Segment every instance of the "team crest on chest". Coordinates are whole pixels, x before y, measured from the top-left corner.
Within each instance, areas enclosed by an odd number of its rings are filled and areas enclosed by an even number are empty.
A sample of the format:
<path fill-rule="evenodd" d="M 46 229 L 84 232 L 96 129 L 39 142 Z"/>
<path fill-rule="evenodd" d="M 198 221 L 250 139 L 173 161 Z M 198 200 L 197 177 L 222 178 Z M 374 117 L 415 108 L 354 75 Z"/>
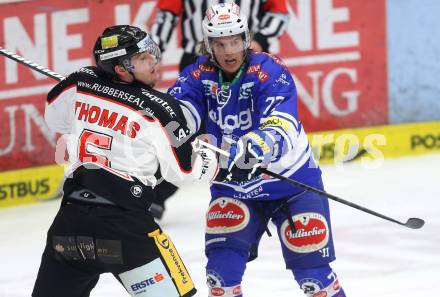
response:
<path fill-rule="evenodd" d="M 226 104 L 229 100 L 231 98 L 232 92 L 231 88 L 228 86 L 222 85 L 221 87 L 216 89 L 216 97 L 218 105 L 222 106 Z"/>

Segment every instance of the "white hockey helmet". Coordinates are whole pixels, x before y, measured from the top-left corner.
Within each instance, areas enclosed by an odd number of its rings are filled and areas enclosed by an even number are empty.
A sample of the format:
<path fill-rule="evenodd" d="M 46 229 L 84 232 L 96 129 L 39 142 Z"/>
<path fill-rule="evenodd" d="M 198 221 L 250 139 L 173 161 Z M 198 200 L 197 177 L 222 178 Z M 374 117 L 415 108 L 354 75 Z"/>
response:
<path fill-rule="evenodd" d="M 250 45 L 250 35 L 246 16 L 240 12 L 240 7 L 233 2 L 228 3 L 221 3 L 213 5 L 207 9 L 202 25 L 203 31 L 205 48 L 212 56 L 213 54 L 210 42 L 210 38 L 230 36 L 241 34 L 245 34 L 244 46 L 244 50 L 248 49 Z"/>

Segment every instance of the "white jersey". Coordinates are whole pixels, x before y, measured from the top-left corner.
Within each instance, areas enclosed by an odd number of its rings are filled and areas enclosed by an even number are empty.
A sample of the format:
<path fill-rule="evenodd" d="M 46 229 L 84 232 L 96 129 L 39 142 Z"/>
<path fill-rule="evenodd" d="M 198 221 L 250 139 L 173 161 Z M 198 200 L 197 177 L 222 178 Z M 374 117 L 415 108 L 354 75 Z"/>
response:
<path fill-rule="evenodd" d="M 100 75 L 98 69 L 94 67 L 86 67 L 71 75 L 52 89 L 48 96 L 45 114 L 45 119 L 49 127 L 59 133 L 64 134 L 71 167 L 69 173 L 79 166 L 85 163 L 94 163 L 110 172 L 123 176 L 134 176 L 146 184 L 153 185 L 157 182 L 154 176 L 160 165 L 162 176 L 173 183 L 178 183 L 199 178 L 201 174 L 200 163 L 194 171 L 191 160 L 192 152 L 192 147 L 189 140 L 192 134 L 179 105 L 172 96 L 157 91 L 143 84 L 137 83 L 130 84 L 116 83 Z M 217 165 L 212 164 L 211 169 Z"/>

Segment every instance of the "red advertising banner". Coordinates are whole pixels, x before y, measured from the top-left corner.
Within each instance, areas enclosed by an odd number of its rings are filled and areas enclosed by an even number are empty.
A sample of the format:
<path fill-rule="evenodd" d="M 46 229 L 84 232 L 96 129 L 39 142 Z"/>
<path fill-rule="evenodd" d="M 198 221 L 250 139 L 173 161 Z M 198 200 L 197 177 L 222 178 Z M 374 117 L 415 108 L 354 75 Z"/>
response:
<path fill-rule="evenodd" d="M 61 74 L 66 75 L 84 66 L 93 64 L 92 49 L 97 36 L 106 26 L 129 23 L 147 29 L 147 24 L 153 20 L 155 1 L 101 1 L 97 0 L 85 1 L 63 1 L 40 0 L 0 5 L 0 45 L 10 51 L 15 52 L 34 62 L 47 67 Z M 1 56 L 0 65 L 0 171 L 43 165 L 54 163 L 54 150 L 56 138 L 47 128 L 44 122 L 44 108 L 46 94 L 56 82 L 26 67 Z"/>
<path fill-rule="evenodd" d="M 295 78 L 299 97 L 299 109 L 300 117 L 307 131 L 325 130 L 386 124 L 388 119 L 387 64 L 386 32 L 385 23 L 386 19 L 385 0 L 354 1 L 346 0 L 331 0 L 299 1 L 289 0 L 288 5 L 290 19 L 286 34 L 282 37 L 280 55 L 288 66 Z"/>
<path fill-rule="evenodd" d="M 299 97 L 300 116 L 307 131 L 325 130 L 381 124 L 387 123 L 387 79 L 386 56 L 385 0 L 356 1 L 344 0 L 287 0 L 290 19 L 287 31 L 281 39 L 279 48 L 271 49 L 285 61 L 295 78 Z M 65 75 L 93 62 L 91 52 L 95 39 L 105 26 L 128 23 L 148 29 L 155 17 L 155 1 L 108 1 L 92 0 L 64 1 L 36 0 L 0 5 L 0 45 L 8 50 L 22 55 L 28 59 Z M 45 96 L 53 85 L 54 81 L 11 60 L 0 57 L 0 171 L 50 164 L 54 162 L 55 135 L 51 134 L 43 122 Z M 164 58 L 162 90 L 167 88 L 177 77 L 177 66 L 182 50 L 178 47 L 180 35 L 178 31 L 173 37 Z"/>

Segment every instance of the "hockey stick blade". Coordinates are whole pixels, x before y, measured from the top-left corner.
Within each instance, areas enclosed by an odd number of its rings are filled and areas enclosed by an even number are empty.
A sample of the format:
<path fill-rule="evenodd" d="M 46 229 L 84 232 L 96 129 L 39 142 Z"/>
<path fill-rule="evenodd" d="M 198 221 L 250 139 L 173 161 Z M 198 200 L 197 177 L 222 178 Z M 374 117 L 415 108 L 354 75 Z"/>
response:
<path fill-rule="evenodd" d="M 412 229 L 419 229 L 423 227 L 425 223 L 425 221 L 419 218 L 409 218 L 405 224 L 402 224 L 405 226 Z"/>
<path fill-rule="evenodd" d="M 281 175 L 270 171 L 266 169 L 261 169 L 262 172 L 267 174 L 271 176 L 287 182 L 293 185 L 306 190 L 326 197 L 332 200 L 346 205 L 372 215 L 383 219 L 388 221 L 393 222 L 411 229 L 420 229 L 424 224 L 424 220 L 417 218 L 412 218 L 408 219 L 406 223 L 401 222 L 395 219 L 352 202 L 343 199 L 339 197 L 326 192 L 321 190 L 307 185 L 297 181 Z"/>

